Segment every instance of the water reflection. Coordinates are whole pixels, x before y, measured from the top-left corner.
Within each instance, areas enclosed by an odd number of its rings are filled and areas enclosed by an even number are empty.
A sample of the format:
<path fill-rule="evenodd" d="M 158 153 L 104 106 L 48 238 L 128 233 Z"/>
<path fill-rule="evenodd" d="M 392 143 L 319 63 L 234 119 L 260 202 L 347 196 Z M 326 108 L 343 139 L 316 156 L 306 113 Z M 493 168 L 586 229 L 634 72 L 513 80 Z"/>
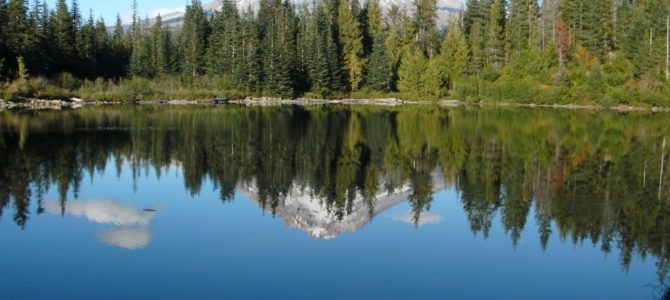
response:
<path fill-rule="evenodd" d="M 14 222 L 21 227 L 27 226 L 32 200 L 41 203 L 44 191 L 53 185 L 57 187 L 66 211 L 73 201 L 65 201 L 69 193 L 77 197 L 85 173 L 94 174 L 110 168 L 120 171 L 123 164 L 131 165 L 133 179 L 150 172 L 159 179 L 170 166 L 179 165 L 186 189 L 196 196 L 207 179 L 214 183 L 224 203 L 233 200 L 236 190 L 248 195 L 264 210 L 283 218 L 288 225 L 304 230 L 314 237 L 327 239 L 360 229 L 382 211 L 407 199 L 412 211 L 395 219 L 418 226 L 438 222 L 439 217 L 430 214 L 433 192 L 451 187 L 458 192 L 472 231 L 487 239 L 492 227 L 500 225 L 514 243 L 518 242 L 528 222 L 536 222 L 540 229 L 540 242 L 545 248 L 552 234 L 576 244 L 588 241 L 598 245 L 604 253 L 618 251 L 625 269 L 636 255 L 655 258 L 660 277 L 664 277 L 670 267 L 670 182 L 665 141 L 670 135 L 666 115 L 639 113 L 622 114 L 602 112 L 505 109 L 436 108 L 314 107 L 251 108 L 230 106 L 216 109 L 143 107 L 95 108 L 61 112 L 0 113 L 0 214 L 12 210 Z M 101 234 L 107 242 L 132 248 L 151 238 L 151 230 L 120 230 L 121 234 Z M 71 208 L 83 217 L 105 220 L 93 209 Z M 147 218 L 142 212 L 136 212 L 135 220 Z M 51 211 L 50 203 L 36 205 Z M 493 224 L 496 215 L 501 216 L 501 224 Z"/>
<path fill-rule="evenodd" d="M 94 223 L 114 225 L 111 229 L 107 229 L 100 232 L 96 235 L 99 240 L 107 244 L 118 247 L 131 250 L 144 248 L 149 245 L 153 237 L 153 233 L 149 224 L 155 213 L 155 209 L 149 209 L 141 210 L 134 207 L 110 200 L 91 200 L 87 201 L 48 201 L 42 203 L 43 208 L 49 213 L 56 215 L 68 215 L 85 218 Z"/>
<path fill-rule="evenodd" d="M 376 216 L 411 197 L 413 192 L 412 188 L 408 183 L 391 189 L 384 189 L 388 185 L 383 178 L 381 183 L 374 189 L 378 192 L 371 194 L 366 194 L 356 190 L 348 191 L 346 212 L 344 213 L 332 207 L 327 198 L 308 187 L 294 184 L 281 199 L 281 204 L 273 207 L 265 207 L 260 199 L 261 192 L 255 183 L 240 186 L 240 191 L 248 197 L 284 220 L 287 226 L 299 229 L 304 231 L 314 238 L 327 240 L 335 238 L 342 233 L 358 231 L 370 222 Z M 427 222 L 434 222 L 434 213 L 418 211 L 408 213 L 407 222 L 419 226 L 423 225 Z M 445 188 L 444 178 L 441 172 L 436 172 L 432 175 L 431 194 Z"/>
<path fill-rule="evenodd" d="M 403 222 L 409 224 L 419 227 L 426 225 L 440 224 L 443 220 L 442 216 L 438 214 L 430 212 L 426 212 L 422 213 L 418 216 L 418 223 L 415 219 L 416 216 L 411 212 L 407 212 L 407 213 L 395 215 L 391 218 L 395 221 Z"/>
<path fill-rule="evenodd" d="M 152 229 L 148 226 L 133 227 L 127 226 L 123 226 L 100 232 L 97 235 L 98 239 L 107 244 L 118 247 L 130 250 L 145 248 L 151 242 L 153 235 Z"/>
<path fill-rule="evenodd" d="M 55 214 L 71 215 L 79 217 L 83 217 L 93 222 L 121 226 L 148 225 L 151 220 L 154 216 L 154 212 L 142 210 L 117 202 L 109 200 L 90 200 L 88 201 L 69 201 L 64 203 L 57 201 L 48 201 L 43 203 L 43 207 L 50 213 Z"/>

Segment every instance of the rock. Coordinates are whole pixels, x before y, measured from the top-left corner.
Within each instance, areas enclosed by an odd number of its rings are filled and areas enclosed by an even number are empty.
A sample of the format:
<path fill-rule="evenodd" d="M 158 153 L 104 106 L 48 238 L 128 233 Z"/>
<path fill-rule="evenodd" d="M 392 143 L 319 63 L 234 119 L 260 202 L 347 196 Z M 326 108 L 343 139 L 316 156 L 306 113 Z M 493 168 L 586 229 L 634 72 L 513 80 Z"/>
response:
<path fill-rule="evenodd" d="M 83 100 L 79 98 L 73 97 L 69 99 L 70 101 L 75 103 L 79 103 L 83 102 Z"/>

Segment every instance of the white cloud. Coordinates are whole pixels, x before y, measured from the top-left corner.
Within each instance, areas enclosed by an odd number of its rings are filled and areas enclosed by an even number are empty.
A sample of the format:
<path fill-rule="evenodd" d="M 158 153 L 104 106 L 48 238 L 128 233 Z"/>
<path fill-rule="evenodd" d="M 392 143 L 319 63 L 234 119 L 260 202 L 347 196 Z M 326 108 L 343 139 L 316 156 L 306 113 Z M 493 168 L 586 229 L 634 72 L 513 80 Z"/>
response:
<path fill-rule="evenodd" d="M 127 206 L 114 201 L 106 200 L 93 200 L 89 201 L 69 201 L 65 203 L 64 213 L 79 217 L 83 217 L 94 222 L 104 224 L 123 225 L 127 226 L 132 225 L 147 225 L 154 216 L 154 212 L 144 211 L 131 206 Z M 61 204 L 57 201 L 49 201 L 44 204 L 44 208 L 49 212 L 53 214 L 61 214 Z"/>
<path fill-rule="evenodd" d="M 426 225 L 440 224 L 442 222 L 443 218 L 441 215 L 429 212 L 421 213 L 418 224 L 415 224 L 420 227 Z M 411 225 L 415 225 L 414 214 L 413 212 L 408 212 L 408 213 L 396 215 L 392 217 L 392 220 L 397 221 L 403 222 Z"/>
<path fill-rule="evenodd" d="M 123 24 L 128 24 L 132 23 L 132 18 L 133 14 L 132 10 L 129 10 L 119 13 L 119 17 L 121 18 Z M 116 19 L 114 19 L 113 22 L 116 22 Z"/>
<path fill-rule="evenodd" d="M 99 240 L 110 245 L 130 250 L 141 249 L 147 246 L 152 241 L 153 233 L 149 226 L 134 227 L 122 226 L 123 227 L 118 227 L 96 234 Z"/>

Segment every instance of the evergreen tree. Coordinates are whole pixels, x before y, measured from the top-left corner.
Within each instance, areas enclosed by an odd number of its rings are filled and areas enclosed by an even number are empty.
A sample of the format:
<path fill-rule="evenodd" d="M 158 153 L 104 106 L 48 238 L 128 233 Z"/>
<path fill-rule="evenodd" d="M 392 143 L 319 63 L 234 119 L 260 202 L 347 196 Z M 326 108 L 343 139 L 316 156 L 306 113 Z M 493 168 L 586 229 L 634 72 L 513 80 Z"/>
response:
<path fill-rule="evenodd" d="M 402 60 L 398 72 L 399 77 L 398 86 L 399 91 L 406 94 L 415 94 L 424 91 L 424 75 L 428 68 L 428 62 L 422 50 L 414 47 Z"/>
<path fill-rule="evenodd" d="M 310 18 L 305 30 L 304 38 L 306 39 L 305 43 L 310 48 L 306 56 L 306 61 L 309 80 L 311 90 L 321 96 L 327 97 L 332 94 L 334 90 L 331 85 L 335 80 L 329 61 L 331 56 L 331 51 L 336 49 L 329 47 L 332 43 L 333 37 L 327 20 L 326 13 L 327 8 L 323 4 L 318 4 L 314 9 L 314 13 L 310 15 Z M 333 54 L 337 55 L 337 51 Z"/>
<path fill-rule="evenodd" d="M 148 38 L 144 33 L 144 26 L 142 26 L 142 22 L 133 17 L 132 36 L 132 52 L 131 52 L 129 69 L 132 76 L 147 77 L 153 76 L 151 65 L 151 60 L 152 56 L 150 46 L 151 43 Z"/>
<path fill-rule="evenodd" d="M 472 30 L 474 23 L 482 19 L 483 15 L 482 11 L 483 11 L 482 5 L 479 0 L 466 0 L 465 11 L 463 12 L 462 21 L 465 33 L 469 40 L 471 38 Z"/>
<path fill-rule="evenodd" d="M 54 67 L 56 72 L 75 72 L 74 66 L 77 64 L 77 55 L 75 47 L 76 42 L 74 23 L 72 17 L 65 0 L 58 0 L 56 11 L 52 16 L 50 23 L 54 31 L 54 42 L 53 44 L 55 52 L 54 57 L 59 58 L 54 60 Z"/>
<path fill-rule="evenodd" d="M 365 5 L 365 30 L 364 34 L 366 42 L 366 50 L 369 54 L 373 49 L 374 45 L 374 40 L 376 40 L 379 35 L 385 34 L 384 22 L 383 18 L 384 18 L 383 12 L 379 0 L 368 0 Z"/>
<path fill-rule="evenodd" d="M 510 3 L 509 19 L 507 24 L 508 34 L 508 42 L 510 51 L 519 51 L 534 46 L 537 41 L 537 34 L 539 30 L 537 20 L 537 16 L 538 8 L 536 0 L 511 0 Z"/>
<path fill-rule="evenodd" d="M 7 8 L 7 4 L 6 0 L 0 0 L 0 81 L 7 75 L 5 71 L 6 70 L 5 65 L 8 56 L 7 38 L 6 34 L 7 34 L 8 17 Z"/>
<path fill-rule="evenodd" d="M 240 80 L 245 83 L 245 87 L 250 91 L 258 91 L 260 87 L 262 72 L 262 61 L 260 53 L 260 42 L 256 19 L 255 20 L 254 12 L 250 8 L 242 15 L 240 29 L 241 27 L 240 38 L 242 42 L 241 48 L 242 46 L 240 69 L 241 69 Z"/>
<path fill-rule="evenodd" d="M 212 34 L 209 39 L 209 47 L 207 53 L 207 68 L 209 73 L 219 75 L 238 76 L 241 71 L 239 65 L 239 57 L 241 42 L 239 35 L 240 29 L 239 13 L 235 4 L 232 0 L 223 0 L 221 11 L 216 12 L 212 21 Z"/>
<path fill-rule="evenodd" d="M 162 18 L 159 14 L 156 19 L 151 31 L 152 33 L 152 39 L 153 57 L 152 61 L 157 76 L 158 75 L 164 75 L 172 73 L 174 62 L 173 63 L 174 54 L 172 36 L 171 30 L 163 27 Z"/>
<path fill-rule="evenodd" d="M 79 32 L 78 37 L 78 49 L 80 64 L 80 74 L 85 77 L 94 77 L 97 72 L 96 68 L 97 64 L 98 40 L 95 23 L 92 11 L 90 11 L 88 19 Z"/>
<path fill-rule="evenodd" d="M 95 31 L 97 47 L 96 56 L 95 75 L 97 77 L 102 77 L 106 78 L 113 77 L 114 75 L 111 70 L 113 69 L 112 65 L 115 59 L 115 52 L 111 45 L 111 41 L 107 26 L 103 18 L 99 18 L 95 25 Z"/>
<path fill-rule="evenodd" d="M 607 53 L 614 48 L 613 42 L 614 38 L 614 32 L 612 4 L 612 0 L 595 0 L 591 1 L 563 0 L 561 7 L 561 12 L 569 26 L 575 37 L 577 42 L 583 45 L 595 55 L 603 59 Z"/>
<path fill-rule="evenodd" d="M 260 3 L 259 16 L 259 20 L 261 27 L 263 58 L 263 79 L 266 84 L 265 89 L 273 95 L 290 98 L 294 97 L 296 92 L 295 69 L 296 64 L 295 49 L 296 26 L 294 12 L 289 2 L 281 2 L 281 0 L 262 0 Z"/>
<path fill-rule="evenodd" d="M 494 0 L 491 9 L 489 25 L 489 33 L 488 52 L 490 59 L 490 63 L 494 68 L 499 69 L 501 68 L 505 61 L 505 48 L 506 42 L 505 38 L 506 14 L 505 10 L 506 2 L 505 0 Z"/>
<path fill-rule="evenodd" d="M 10 0 L 7 10 L 7 22 L 4 30 L 5 38 L 5 46 L 10 56 L 15 57 L 26 54 L 25 52 L 31 50 L 33 45 L 33 36 L 30 35 L 30 30 L 31 24 L 28 18 L 28 11 L 25 0 Z M 11 65 L 7 64 L 10 69 L 14 69 Z M 12 60 L 15 62 L 18 60 L 14 59 Z"/>
<path fill-rule="evenodd" d="M 434 54 L 438 44 L 438 34 L 436 25 L 437 19 L 437 0 L 414 0 L 414 33 L 415 37 L 414 38 L 416 43 L 420 48 L 423 51 L 430 57 Z"/>
<path fill-rule="evenodd" d="M 348 81 L 352 91 L 358 90 L 363 77 L 363 73 L 365 65 L 363 42 L 363 37 L 360 24 L 353 8 L 356 7 L 357 0 L 340 0 L 337 19 L 339 31 L 339 39 L 342 44 L 343 59 L 345 69 L 348 74 Z"/>
<path fill-rule="evenodd" d="M 125 32 L 120 16 L 117 15 L 115 24 L 111 38 L 110 44 L 111 54 L 111 63 L 107 64 L 109 67 L 109 77 L 117 77 L 124 76 L 129 74 L 128 66 L 130 57 L 132 51 L 129 39 Z"/>
<path fill-rule="evenodd" d="M 39 0 L 34 0 L 29 15 L 30 26 L 29 33 L 33 42 L 28 52 L 23 54 L 27 55 L 27 63 L 30 67 L 33 74 L 47 74 L 51 60 L 49 56 L 50 42 L 48 18 L 48 10 L 46 2 L 42 2 Z"/>
<path fill-rule="evenodd" d="M 449 25 L 447 34 L 441 46 L 441 64 L 444 70 L 440 73 L 445 77 L 445 81 L 444 87 L 449 88 L 453 87 L 453 83 L 463 74 L 468 57 L 468 46 L 462 29 L 457 20 L 451 18 Z"/>
<path fill-rule="evenodd" d="M 387 55 L 384 37 L 381 33 L 375 39 L 367 70 L 366 78 L 367 84 L 373 90 L 385 92 L 390 91 L 391 87 L 392 72 L 390 63 L 391 61 L 389 56 Z"/>
<path fill-rule="evenodd" d="M 300 92 L 304 92 L 309 91 L 310 86 L 309 73 L 309 68 L 311 64 L 313 43 L 317 40 L 313 29 L 313 18 L 314 14 L 307 4 L 301 5 L 297 11 L 298 24 L 297 41 L 297 60 L 298 64 L 296 68 L 299 78 L 297 79 Z"/>
<path fill-rule="evenodd" d="M 403 32 L 404 28 L 402 23 L 403 17 L 403 13 L 397 5 L 392 5 L 388 13 L 388 22 L 389 26 L 386 41 L 387 53 L 390 58 L 390 62 L 392 74 L 391 86 L 391 90 L 397 90 L 396 84 L 398 80 L 398 71 L 403 53 L 405 52 L 407 45 L 403 40 L 405 33 Z"/>
<path fill-rule="evenodd" d="M 198 0 L 193 0 L 186 8 L 183 25 L 179 42 L 182 62 L 181 63 L 181 69 L 184 74 L 193 77 L 204 74 L 205 68 L 205 54 L 207 46 L 207 41 L 209 33 L 209 25 L 200 1 Z"/>
<path fill-rule="evenodd" d="M 470 73 L 479 74 L 486 64 L 486 61 L 488 57 L 486 53 L 486 42 L 482 26 L 482 22 L 476 21 L 473 25 L 471 29 L 471 34 L 470 45 L 471 53 L 470 68 L 469 66 Z"/>
<path fill-rule="evenodd" d="M 463 17 L 464 30 L 469 42 L 469 47 L 471 51 L 469 67 L 471 73 L 477 74 L 489 63 L 490 57 L 488 46 L 490 30 L 489 25 L 491 18 L 489 15 L 490 7 L 489 1 L 483 0 L 472 0 L 467 2 L 467 6 L 468 8 Z"/>

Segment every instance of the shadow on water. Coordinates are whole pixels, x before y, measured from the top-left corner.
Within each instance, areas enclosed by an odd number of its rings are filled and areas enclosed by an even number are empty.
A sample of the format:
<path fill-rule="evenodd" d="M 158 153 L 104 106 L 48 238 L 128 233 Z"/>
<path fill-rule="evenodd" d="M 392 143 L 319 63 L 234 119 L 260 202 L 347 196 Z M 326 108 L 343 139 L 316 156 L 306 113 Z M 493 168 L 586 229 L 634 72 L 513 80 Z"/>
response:
<path fill-rule="evenodd" d="M 411 204 L 411 214 L 396 219 L 419 226 L 440 219 L 430 213 L 434 192 L 450 187 L 458 192 L 472 232 L 488 238 L 495 215 L 501 215 L 502 226 L 516 245 L 527 223 L 534 220 L 540 227 L 540 243 L 545 247 L 553 234 L 577 244 L 589 241 L 605 252 L 620 251 L 623 268 L 628 269 L 635 255 L 655 258 L 660 279 L 664 279 L 670 266 L 670 220 L 670 177 L 668 173 L 667 116 L 658 114 L 544 110 L 416 107 L 391 108 L 334 106 L 255 108 L 228 106 L 220 108 L 171 108 L 144 106 L 115 108 L 87 108 L 75 111 L 53 112 L 0 112 L 0 214 L 8 214 L 22 228 L 29 224 L 31 201 L 37 201 L 37 214 L 56 209 L 63 215 L 75 201 L 65 201 L 70 193 L 77 199 L 83 176 L 113 168 L 120 174 L 122 164 L 131 165 L 133 179 L 153 171 L 158 179 L 169 167 L 179 167 L 184 177 L 185 188 L 194 196 L 199 193 L 205 180 L 211 180 L 219 191 L 221 202 L 232 201 L 236 191 L 248 194 L 260 207 L 319 238 L 332 238 L 342 232 L 358 230 L 385 208 L 406 200 Z M 99 234 L 99 239 L 131 248 L 151 240 L 151 229 L 120 224 L 119 230 Z M 290 206 L 285 199 L 318 199 L 325 207 Z M 58 202 L 43 201 L 44 192 L 54 185 L 61 195 Z M 290 219 L 298 211 L 307 215 L 305 225 Z M 315 216 L 325 210 L 329 218 L 315 226 Z M 138 214 L 154 212 L 137 210 Z"/>

